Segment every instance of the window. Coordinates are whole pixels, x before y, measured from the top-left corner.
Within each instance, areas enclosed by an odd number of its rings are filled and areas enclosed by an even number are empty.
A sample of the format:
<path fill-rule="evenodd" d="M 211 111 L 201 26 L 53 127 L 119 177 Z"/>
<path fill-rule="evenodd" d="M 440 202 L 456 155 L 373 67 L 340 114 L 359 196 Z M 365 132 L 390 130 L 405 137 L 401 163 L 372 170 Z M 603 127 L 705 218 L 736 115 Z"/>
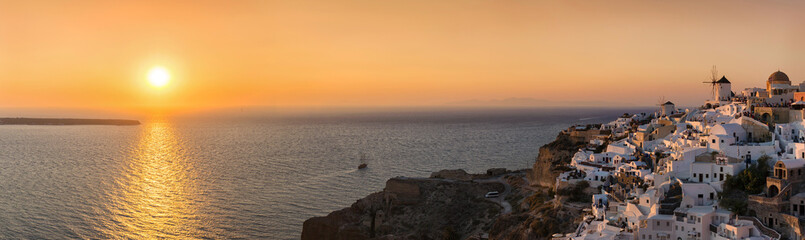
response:
<path fill-rule="evenodd" d="M 725 143 L 724 142 L 723 138 L 722 140 L 720 140 L 721 143 Z"/>
<path fill-rule="evenodd" d="M 714 193 L 711 192 L 710 194 L 710 198 L 711 200 L 714 199 Z"/>
<path fill-rule="evenodd" d="M 659 221 L 655 222 L 658 223 L 655 225 L 660 226 L 660 222 Z"/>
<path fill-rule="evenodd" d="M 709 174 L 705 174 L 705 178 L 709 178 Z"/>
<path fill-rule="evenodd" d="M 716 143 L 716 140 L 714 139 L 712 139 L 712 143 Z"/>
<path fill-rule="evenodd" d="M 723 167 L 720 167 L 720 172 L 723 172 Z"/>

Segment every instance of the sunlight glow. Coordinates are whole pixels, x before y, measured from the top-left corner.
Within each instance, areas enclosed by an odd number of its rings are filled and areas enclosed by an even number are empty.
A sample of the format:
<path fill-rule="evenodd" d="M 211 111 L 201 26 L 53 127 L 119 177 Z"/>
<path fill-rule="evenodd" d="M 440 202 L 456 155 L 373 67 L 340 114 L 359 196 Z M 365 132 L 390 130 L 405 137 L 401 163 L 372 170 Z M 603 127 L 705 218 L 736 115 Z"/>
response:
<path fill-rule="evenodd" d="M 165 86 L 169 83 L 170 78 L 170 74 L 166 68 L 159 66 L 157 66 L 150 69 L 147 77 L 150 85 L 157 88 L 161 88 Z"/>
<path fill-rule="evenodd" d="M 194 175 L 192 163 L 186 155 L 182 142 L 174 133 L 175 129 L 171 124 L 164 122 L 154 122 L 143 126 L 143 130 L 139 144 L 133 147 L 124 171 L 117 175 L 115 180 L 116 186 L 109 194 L 108 206 L 113 219 L 107 223 L 109 231 L 104 233 L 111 239 L 161 239 L 193 236 L 202 227 L 197 210 L 199 202 L 204 202 L 199 197 Z"/>

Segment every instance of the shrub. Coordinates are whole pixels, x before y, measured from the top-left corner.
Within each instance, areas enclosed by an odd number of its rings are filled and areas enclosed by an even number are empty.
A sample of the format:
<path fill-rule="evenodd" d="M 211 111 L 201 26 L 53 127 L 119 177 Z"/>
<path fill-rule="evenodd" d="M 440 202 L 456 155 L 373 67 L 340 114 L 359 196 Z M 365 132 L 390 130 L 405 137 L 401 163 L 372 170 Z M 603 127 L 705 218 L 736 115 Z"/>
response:
<path fill-rule="evenodd" d="M 761 194 L 766 184 L 766 178 L 771 170 L 767 162 L 771 159 L 769 156 L 764 155 L 759 158 L 756 164 L 753 164 L 735 176 L 728 175 L 723 185 L 723 191 L 720 195 L 721 199 L 719 205 L 740 215 L 747 215 L 747 199 L 749 194 Z"/>
<path fill-rule="evenodd" d="M 764 155 L 758 159 L 757 163 L 750 166 L 735 176 L 728 176 L 724 183 L 724 191 L 733 190 L 739 190 L 749 194 L 758 194 L 762 192 L 766 184 L 766 178 L 769 174 L 770 168 L 768 164 L 770 157 Z"/>

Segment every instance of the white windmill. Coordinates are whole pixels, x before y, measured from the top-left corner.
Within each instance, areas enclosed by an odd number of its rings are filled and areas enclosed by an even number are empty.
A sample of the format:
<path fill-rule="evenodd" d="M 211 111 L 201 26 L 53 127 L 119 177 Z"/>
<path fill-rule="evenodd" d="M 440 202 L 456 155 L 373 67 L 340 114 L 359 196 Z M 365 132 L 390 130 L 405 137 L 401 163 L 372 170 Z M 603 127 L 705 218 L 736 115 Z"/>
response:
<path fill-rule="evenodd" d="M 664 96 L 661 96 L 658 100 L 657 104 L 660 108 L 660 116 L 668 116 L 674 114 L 675 110 L 675 105 L 671 102 L 666 100 Z"/>

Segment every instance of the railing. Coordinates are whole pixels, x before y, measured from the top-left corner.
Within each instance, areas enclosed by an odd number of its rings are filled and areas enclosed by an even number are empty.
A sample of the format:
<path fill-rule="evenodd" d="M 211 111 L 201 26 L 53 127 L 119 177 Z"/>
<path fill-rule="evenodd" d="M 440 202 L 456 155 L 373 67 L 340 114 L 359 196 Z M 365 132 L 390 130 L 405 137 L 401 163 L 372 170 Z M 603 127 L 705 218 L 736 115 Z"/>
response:
<path fill-rule="evenodd" d="M 755 226 L 765 235 L 770 237 L 773 239 L 779 239 L 781 238 L 781 234 L 774 230 L 763 225 L 762 222 L 755 217 L 743 216 L 739 216 L 738 219 L 743 220 L 747 220 L 752 221 Z"/>

